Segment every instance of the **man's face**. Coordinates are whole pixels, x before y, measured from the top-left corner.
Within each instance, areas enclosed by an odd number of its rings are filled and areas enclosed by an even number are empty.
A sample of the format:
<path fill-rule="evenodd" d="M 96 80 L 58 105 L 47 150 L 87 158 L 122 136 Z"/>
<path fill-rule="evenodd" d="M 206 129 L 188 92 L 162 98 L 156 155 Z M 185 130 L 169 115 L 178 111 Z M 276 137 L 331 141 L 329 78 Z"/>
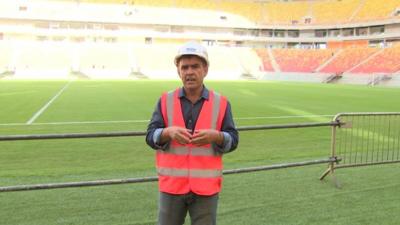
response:
<path fill-rule="evenodd" d="M 186 90 L 197 90 L 202 88 L 203 84 L 203 80 L 205 76 L 206 76 L 208 71 L 208 67 L 201 58 L 200 58 L 196 56 L 185 56 L 180 59 L 180 60 L 177 67 L 178 73 L 182 81 L 183 85 Z"/>

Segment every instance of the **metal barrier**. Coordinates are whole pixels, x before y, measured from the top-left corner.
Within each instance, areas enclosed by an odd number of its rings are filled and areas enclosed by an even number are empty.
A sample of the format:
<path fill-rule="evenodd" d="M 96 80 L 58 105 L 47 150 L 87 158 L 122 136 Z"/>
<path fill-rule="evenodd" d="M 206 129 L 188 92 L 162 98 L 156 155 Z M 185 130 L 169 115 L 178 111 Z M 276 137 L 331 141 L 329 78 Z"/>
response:
<path fill-rule="evenodd" d="M 234 174 L 276 169 L 302 166 L 329 163 L 328 169 L 323 174 L 320 179 L 323 180 L 329 173 L 333 176 L 336 186 L 340 187 L 334 175 L 335 169 L 340 168 L 369 165 L 400 162 L 400 113 L 340 113 L 335 116 L 332 122 L 273 125 L 247 126 L 238 128 L 239 131 L 297 128 L 332 126 L 331 149 L 331 156 L 326 159 L 315 160 L 302 162 L 288 163 L 247 168 L 242 168 L 230 170 L 224 170 L 222 174 Z M 35 190 L 74 187 L 135 183 L 152 182 L 157 181 L 158 177 L 145 177 L 141 178 L 136 178 L 104 180 L 46 184 L 24 185 L 0 187 L 0 192 Z M 0 136 L 0 141 L 34 140 L 47 139 L 86 138 L 122 137 L 127 136 L 144 136 L 147 132 L 110 132 L 108 133 L 86 133 L 31 135 L 22 135 Z"/>
<path fill-rule="evenodd" d="M 334 170 L 340 168 L 353 167 L 371 165 L 394 163 L 400 162 L 400 113 L 390 112 L 384 112 L 380 113 L 341 113 L 336 115 L 333 120 L 337 125 L 332 126 L 331 158 L 341 158 L 340 165 L 335 162 L 331 162 L 328 169 L 321 176 L 321 180 L 329 174 L 334 174 Z"/>
<path fill-rule="evenodd" d="M 101 180 L 63 183 L 37 184 L 0 187 L 0 192 L 26 191 L 31 190 L 53 189 L 57 188 L 80 187 L 106 185 L 151 182 L 157 181 L 158 177 L 142 177 L 140 178 L 114 179 L 110 180 Z M 146 135 L 146 132 L 108 132 L 106 133 L 80 133 L 58 134 L 47 134 L 25 135 L 18 135 L 0 136 L 0 141 L 10 141 L 55 139 L 78 138 L 98 138 L 117 137 L 138 136 L 142 136 Z M 340 159 L 327 157 L 329 158 L 301 162 L 287 163 L 263 166 L 246 168 L 241 168 L 223 171 L 224 175 L 252 172 L 277 169 L 303 166 L 330 163 L 337 163 Z M 278 129 L 297 128 L 320 127 L 324 127 L 339 126 L 338 122 L 334 121 L 333 122 L 317 123 L 303 123 L 293 124 L 271 125 L 248 126 L 238 127 L 237 131 L 248 131 L 261 130 Z"/>

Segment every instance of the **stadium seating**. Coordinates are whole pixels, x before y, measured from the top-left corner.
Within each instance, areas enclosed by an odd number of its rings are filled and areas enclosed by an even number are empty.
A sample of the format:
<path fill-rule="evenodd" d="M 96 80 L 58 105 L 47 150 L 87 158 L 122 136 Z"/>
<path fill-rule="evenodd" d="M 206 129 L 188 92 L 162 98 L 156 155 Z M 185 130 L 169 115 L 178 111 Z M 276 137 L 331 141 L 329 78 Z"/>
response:
<path fill-rule="evenodd" d="M 233 49 L 229 47 L 217 46 L 215 47 L 209 47 L 208 50 L 210 65 L 208 77 L 209 79 L 218 80 L 234 80 L 238 79 L 243 71 L 243 69 Z"/>
<path fill-rule="evenodd" d="M 151 45 L 135 44 L 130 51 L 132 52 L 135 64 L 136 70 L 150 78 L 161 79 L 177 79 L 176 69 L 173 63 L 174 58 L 176 51 L 178 45 L 168 44 L 153 44 Z"/>
<path fill-rule="evenodd" d="M 130 9 L 135 10 L 128 7 L 161 7 L 170 9 L 169 15 L 174 15 L 173 11 L 177 9 L 187 9 L 206 10 L 222 17 L 221 12 L 241 17 L 259 24 L 303 24 L 307 23 L 314 24 L 335 24 L 345 22 L 352 22 L 385 19 L 394 17 L 395 10 L 400 7 L 400 2 L 397 0 L 385 0 L 384 4 L 379 0 L 370 0 L 366 1 L 358 0 L 341 0 L 305 1 L 272 1 L 232 0 L 207 0 L 203 1 L 187 0 L 153 0 L 149 1 L 141 0 L 83 0 L 79 1 L 71 0 L 59 0 L 55 2 L 75 3 L 73 4 L 64 4 L 66 8 L 76 7 L 78 1 L 81 9 L 86 7 L 87 3 L 96 3 L 100 6 L 105 4 L 109 5 L 105 7 L 96 7 L 101 11 L 111 7 L 117 10 L 110 10 L 110 14 L 115 18 L 123 19 L 123 12 Z M 9 4 L 5 4 L 0 7 L 8 11 L 13 11 L 17 12 L 15 6 L 13 9 Z M 135 17 L 142 17 L 143 8 L 135 12 Z M 54 11 L 54 14 L 63 15 L 67 11 L 63 10 Z M 208 20 L 207 16 L 201 18 Z M 178 15 L 184 12 L 179 11 Z M 215 16 L 217 20 L 221 18 Z M 153 20 L 157 20 L 156 16 Z M 30 13 L 31 10 L 25 13 Z M 101 20 L 101 15 L 98 19 Z M 37 11 L 41 9 L 34 9 Z"/>
<path fill-rule="evenodd" d="M 217 2 L 213 1 L 206 0 L 206 1 L 187 0 L 175 0 L 171 5 L 178 8 L 189 8 L 198 9 L 215 10 L 217 7 Z"/>
<path fill-rule="evenodd" d="M 395 45 L 395 46 L 387 48 L 386 47 L 383 51 L 376 55 L 366 62 L 358 66 L 349 72 L 356 73 L 394 73 L 400 70 L 400 45 Z"/>
<path fill-rule="evenodd" d="M 217 6 L 217 10 L 224 11 L 234 14 L 240 15 L 257 22 L 262 20 L 262 9 L 260 4 L 255 3 L 251 2 L 237 1 L 220 1 L 218 5 Z"/>
<path fill-rule="evenodd" d="M 13 60 L 15 59 L 14 52 L 12 44 L 13 43 L 1 41 L 0 44 L 0 74 L 6 71 L 13 71 L 14 69 L 13 63 L 14 64 Z"/>
<path fill-rule="evenodd" d="M 257 53 L 254 49 L 245 47 L 242 47 L 238 48 L 232 48 L 232 51 L 240 65 L 242 73 L 254 74 L 258 74 L 262 69 L 262 63 L 261 59 L 257 54 Z"/>
<path fill-rule="evenodd" d="M 17 44 L 14 49 L 16 56 L 15 69 L 15 76 L 22 78 L 37 78 L 56 79 L 65 78 L 69 75 L 70 71 L 70 67 L 72 62 L 72 57 L 69 46 L 64 44 L 54 43 L 26 42 L 22 42 Z"/>
<path fill-rule="evenodd" d="M 400 1 L 398 0 L 384 0 L 386 1 L 378 0 L 367 0 L 369 1 L 364 1 L 364 5 L 357 14 L 354 18 L 354 21 L 363 21 L 376 20 L 389 18 L 393 17 L 394 12 L 396 8 L 400 8 Z"/>
<path fill-rule="evenodd" d="M 279 65 L 282 72 L 308 72 L 310 73 L 315 71 L 320 65 L 333 56 L 334 50 L 326 49 L 322 50 L 302 49 L 274 49 L 273 54 L 276 60 Z"/>
<path fill-rule="evenodd" d="M 261 71 L 267 71 L 271 72 L 274 71 L 270 58 L 268 54 L 267 49 L 257 49 L 255 50 L 257 54 L 261 59 L 262 63 Z"/>
<path fill-rule="evenodd" d="M 131 71 L 132 59 L 128 53 L 128 49 L 124 46 L 119 45 L 115 44 L 104 44 L 88 43 L 78 46 L 74 46 L 74 52 L 76 61 L 73 66 L 75 71 L 77 70 L 91 78 L 104 78 L 119 79 L 128 78 Z"/>
<path fill-rule="evenodd" d="M 256 78 L 260 76 L 262 65 L 261 59 L 260 59 L 255 51 L 251 48 L 246 47 L 230 48 L 225 47 L 225 51 L 223 48 L 221 54 L 225 54 L 228 50 L 231 55 L 232 60 L 226 60 L 227 55 L 220 57 L 219 61 L 223 60 L 226 68 L 221 68 L 218 70 L 224 73 L 228 72 L 232 77 L 236 76 L 238 71 L 241 73 L 238 75 L 247 75 Z M 227 71 L 227 68 L 231 68 L 232 71 Z M 218 63 L 218 61 L 213 63 L 213 64 Z M 213 70 L 212 66 L 210 69 Z"/>
<path fill-rule="evenodd" d="M 320 72 L 329 73 L 342 73 L 352 68 L 360 63 L 369 56 L 373 54 L 379 50 L 379 49 L 375 48 L 361 47 L 350 47 L 342 50 L 337 56 L 334 60 L 333 60 L 322 69 L 321 68 Z"/>
<path fill-rule="evenodd" d="M 328 0 L 324 1 L 301 1 L 279 2 L 269 1 L 262 4 L 261 8 L 264 15 L 262 22 L 268 24 L 304 24 L 307 17 L 311 19 L 309 23 L 314 24 L 335 24 L 345 22 L 352 22 L 392 18 L 396 8 L 400 8 L 400 2 L 397 0 L 390 0 L 382 2 L 381 0 L 370 0 L 366 1 L 354 0 Z"/>
<path fill-rule="evenodd" d="M 360 5 L 361 0 L 343 0 L 339 1 L 336 0 L 332 1 L 315 1 L 312 5 L 312 23 L 316 24 L 333 23 L 333 24 L 337 23 L 348 22 L 353 14 Z"/>
<path fill-rule="evenodd" d="M 385 19 L 391 18 L 396 8 L 400 7 L 400 0 L 387 0 L 384 5 L 378 0 L 273 1 L 227 0 L 208 0 L 204 1 L 186 0 L 153 0 L 149 1 L 139 0 L 130 1 L 124 0 L 57 0 L 49 2 L 49 7 L 42 7 L 29 1 L 24 1 L 30 10 L 22 10 L 7 1 L 0 1 L 0 14 L 15 20 L 28 19 L 33 21 L 14 29 L 25 31 L 23 38 L 30 39 L 28 43 L 20 46 L 8 45 L 6 41 L 0 40 L 0 72 L 15 70 L 17 76 L 30 73 L 51 75 L 57 72 L 66 75 L 72 71 L 79 71 L 93 78 L 100 78 L 111 75 L 111 78 L 127 78 L 132 72 L 140 72 L 151 78 L 176 79 L 176 69 L 172 62 L 178 44 L 190 39 L 201 39 L 210 44 L 209 49 L 211 64 L 209 77 L 213 79 L 238 79 L 243 74 L 256 74 L 262 72 L 315 74 L 320 73 L 371 73 L 394 73 L 399 71 L 400 51 L 398 46 L 390 46 L 385 49 L 368 47 L 368 36 L 363 36 L 361 41 L 357 36 L 345 37 L 339 36 L 334 40 L 322 37 L 322 42 L 327 42 L 328 49 L 321 50 L 305 49 L 266 49 L 243 47 L 224 47 L 233 45 L 246 46 L 270 45 L 262 38 L 253 40 L 254 36 L 247 37 L 249 33 L 257 33 L 252 29 L 260 23 L 260 27 L 269 31 L 277 29 L 290 29 L 291 25 L 304 25 L 305 19 L 310 18 L 312 24 L 332 24 Z M 66 20 L 91 21 L 96 22 L 76 24 L 52 22 L 48 23 L 40 22 L 44 18 L 50 21 Z M 286 38 L 267 37 L 278 46 L 285 46 Z M 346 48 L 344 42 L 360 42 L 358 47 Z M 262 26 L 265 24 L 281 24 L 285 26 Z M 388 26 L 387 34 L 392 35 L 393 28 Z M 297 41 L 302 43 L 306 38 L 303 34 Z M 123 13 L 128 9 L 133 10 L 131 15 Z M 63 40 L 55 40 L 61 32 Z M 212 24 L 216 27 L 204 27 L 204 24 Z M 116 29 L 106 28 L 111 23 Z M 211 16 L 204 16 L 205 9 Z M 33 26 L 35 32 L 29 33 Z M 178 25 L 185 25 L 184 30 Z M 329 45 L 336 42 L 338 46 Z M 330 48 L 344 48 L 339 50 Z"/>
<path fill-rule="evenodd" d="M 264 20 L 261 22 L 268 24 L 285 24 L 302 23 L 305 17 L 310 16 L 310 3 L 305 1 L 293 2 L 287 3 L 289 2 L 276 2 L 273 1 L 269 2 L 265 2 L 262 7 L 262 10 L 264 14 Z"/>

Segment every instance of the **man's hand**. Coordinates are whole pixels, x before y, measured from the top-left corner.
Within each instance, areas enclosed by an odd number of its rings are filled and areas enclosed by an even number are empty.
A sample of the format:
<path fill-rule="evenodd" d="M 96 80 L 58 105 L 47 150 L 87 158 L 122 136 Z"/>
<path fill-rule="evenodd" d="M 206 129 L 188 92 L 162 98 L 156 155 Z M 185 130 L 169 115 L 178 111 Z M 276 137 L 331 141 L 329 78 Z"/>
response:
<path fill-rule="evenodd" d="M 198 146 L 201 145 L 209 144 L 213 142 L 219 145 L 222 145 L 223 141 L 223 133 L 216 130 L 208 129 L 205 130 L 196 130 L 193 135 L 191 141 L 191 143 Z"/>
<path fill-rule="evenodd" d="M 161 143 L 164 143 L 170 140 L 172 140 L 176 141 L 181 144 L 187 144 L 191 142 L 192 136 L 189 130 L 185 128 L 174 126 L 170 127 L 168 127 L 163 129 L 163 131 L 161 135 Z"/>

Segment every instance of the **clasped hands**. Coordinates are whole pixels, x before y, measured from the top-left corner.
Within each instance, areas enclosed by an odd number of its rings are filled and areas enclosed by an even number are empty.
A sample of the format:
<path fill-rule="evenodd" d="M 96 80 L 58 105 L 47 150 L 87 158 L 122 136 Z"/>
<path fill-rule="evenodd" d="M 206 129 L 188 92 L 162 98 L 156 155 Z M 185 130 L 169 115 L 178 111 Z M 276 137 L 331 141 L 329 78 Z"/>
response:
<path fill-rule="evenodd" d="M 223 133 L 216 130 L 211 129 L 207 129 L 195 130 L 192 135 L 192 131 L 185 128 L 174 126 L 173 126 L 171 127 L 164 128 L 161 136 L 162 138 L 162 142 L 170 140 L 172 140 L 176 141 L 181 144 L 192 144 L 198 146 L 212 143 L 213 142 L 219 145 L 223 143 Z"/>

